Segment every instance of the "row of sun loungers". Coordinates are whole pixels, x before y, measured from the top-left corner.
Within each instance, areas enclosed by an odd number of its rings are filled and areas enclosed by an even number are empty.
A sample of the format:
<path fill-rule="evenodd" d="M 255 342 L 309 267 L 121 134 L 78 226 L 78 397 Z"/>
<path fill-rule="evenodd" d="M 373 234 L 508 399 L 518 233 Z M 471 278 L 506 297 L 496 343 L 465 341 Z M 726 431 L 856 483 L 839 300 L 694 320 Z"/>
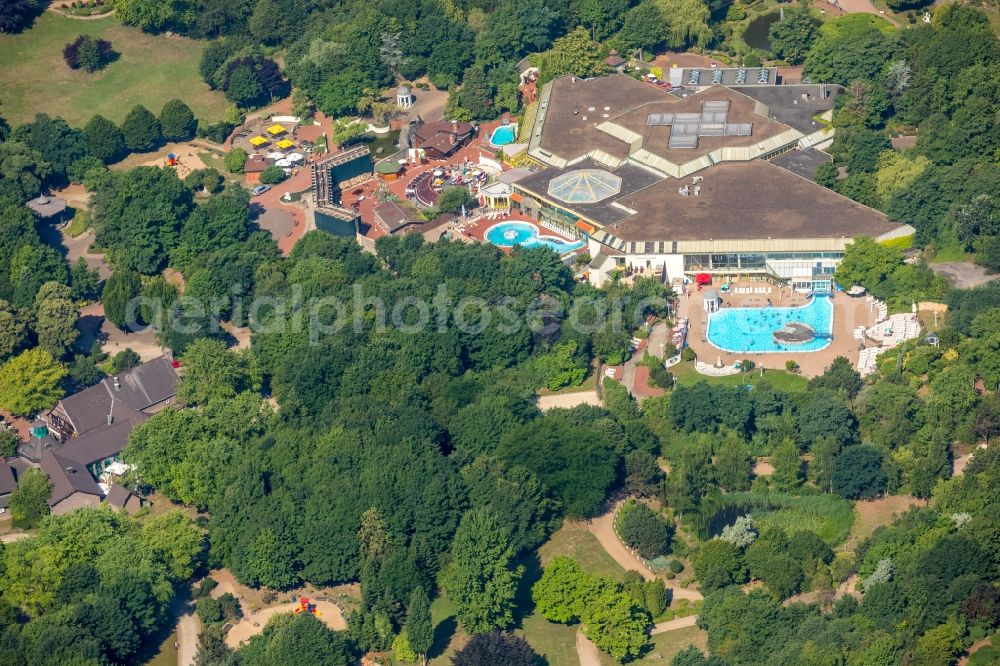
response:
<path fill-rule="evenodd" d="M 876 371 L 876 360 L 878 355 L 882 353 L 886 349 L 878 347 L 874 347 L 861 350 L 857 367 L 858 372 L 862 376 L 866 376 Z"/>
<path fill-rule="evenodd" d="M 734 294 L 768 294 L 772 293 L 772 287 L 736 287 L 732 290 Z"/>

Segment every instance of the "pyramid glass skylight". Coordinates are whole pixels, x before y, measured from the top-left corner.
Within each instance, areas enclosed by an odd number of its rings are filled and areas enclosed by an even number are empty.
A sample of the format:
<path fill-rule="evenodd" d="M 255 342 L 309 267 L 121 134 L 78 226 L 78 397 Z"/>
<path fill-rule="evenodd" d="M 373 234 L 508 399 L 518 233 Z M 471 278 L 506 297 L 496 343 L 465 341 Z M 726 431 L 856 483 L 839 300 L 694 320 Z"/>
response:
<path fill-rule="evenodd" d="M 559 176 L 550 181 L 548 188 L 548 194 L 566 203 L 595 203 L 619 193 L 621 189 L 621 178 L 607 171 L 599 169 L 578 169 Z"/>

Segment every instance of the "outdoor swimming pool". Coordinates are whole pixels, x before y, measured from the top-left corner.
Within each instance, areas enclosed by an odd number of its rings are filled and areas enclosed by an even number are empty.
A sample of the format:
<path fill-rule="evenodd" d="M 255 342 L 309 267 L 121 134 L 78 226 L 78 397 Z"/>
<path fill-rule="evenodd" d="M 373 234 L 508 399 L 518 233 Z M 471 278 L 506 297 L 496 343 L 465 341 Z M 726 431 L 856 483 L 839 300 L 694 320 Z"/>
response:
<path fill-rule="evenodd" d="M 500 247 L 512 247 L 519 245 L 526 247 L 545 247 L 562 254 L 575 250 L 585 245 L 584 241 L 571 242 L 555 236 L 540 235 L 538 227 L 532 224 L 524 222 L 504 222 L 491 227 L 483 234 L 489 242 Z"/>
<path fill-rule="evenodd" d="M 833 324 L 833 303 L 830 297 L 818 294 L 805 306 L 790 308 L 785 307 L 749 308 L 732 307 L 723 309 L 709 315 L 707 338 L 712 345 L 724 351 L 733 352 L 807 352 L 821 350 L 830 344 Z M 808 324 L 817 334 L 815 338 L 800 344 L 781 344 L 775 341 L 772 334 L 792 323 Z"/>
<path fill-rule="evenodd" d="M 491 145 L 499 147 L 515 142 L 517 125 L 513 124 L 511 125 L 502 125 L 495 128 L 489 140 Z"/>

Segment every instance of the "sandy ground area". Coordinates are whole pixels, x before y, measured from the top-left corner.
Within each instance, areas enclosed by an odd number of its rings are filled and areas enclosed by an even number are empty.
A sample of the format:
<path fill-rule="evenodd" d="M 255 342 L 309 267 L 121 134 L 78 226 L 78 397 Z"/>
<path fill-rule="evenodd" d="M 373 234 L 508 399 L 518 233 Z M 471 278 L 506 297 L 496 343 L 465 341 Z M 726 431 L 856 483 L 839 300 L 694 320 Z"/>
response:
<path fill-rule="evenodd" d="M 235 625 L 228 633 L 226 637 L 226 644 L 234 648 L 250 638 L 262 632 L 270 618 L 280 613 L 289 613 L 299 607 L 299 603 L 288 603 L 260 610 L 248 616 Z M 339 608 L 331 602 L 325 601 L 314 602 L 320 619 L 332 630 L 345 630 L 347 625 Z"/>
<path fill-rule="evenodd" d="M 564 408 L 568 409 L 580 405 L 585 404 L 597 406 L 601 406 L 602 402 L 596 392 L 592 390 L 571 393 L 540 396 L 538 400 L 538 404 L 541 411 L 546 411 L 553 408 Z"/>
<path fill-rule="evenodd" d="M 965 289 L 979 286 L 1000 278 L 1000 274 L 990 274 L 984 267 L 968 262 L 943 262 L 929 265 L 933 271 L 945 277 L 952 286 Z"/>
<path fill-rule="evenodd" d="M 177 641 L 179 646 L 177 652 L 178 662 L 178 666 L 194 666 L 198 643 L 198 638 L 200 631 L 200 621 L 193 610 L 184 614 L 179 618 L 176 629 L 177 631 Z"/>

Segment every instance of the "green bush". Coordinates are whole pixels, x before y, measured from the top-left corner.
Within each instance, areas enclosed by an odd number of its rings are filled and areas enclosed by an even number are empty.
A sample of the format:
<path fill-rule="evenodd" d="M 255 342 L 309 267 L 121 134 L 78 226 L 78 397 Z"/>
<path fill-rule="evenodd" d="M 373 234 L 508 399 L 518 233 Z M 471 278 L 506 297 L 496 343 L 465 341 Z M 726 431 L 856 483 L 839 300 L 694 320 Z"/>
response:
<path fill-rule="evenodd" d="M 287 179 L 288 176 L 281 167 L 274 166 L 270 166 L 261 173 L 260 182 L 264 184 L 277 184 L 282 182 Z"/>
<path fill-rule="evenodd" d="M 689 362 L 695 360 L 697 355 L 692 348 L 686 347 L 681 354 L 681 360 L 684 362 Z"/>
<path fill-rule="evenodd" d="M 0 457 L 13 457 L 17 455 L 17 451 L 20 441 L 16 430 L 10 429 L 0 430 Z"/>
<path fill-rule="evenodd" d="M 670 548 L 672 537 L 672 526 L 655 513 L 644 504 L 639 502 L 629 502 L 623 507 L 618 516 L 618 529 L 625 544 L 634 549 L 645 559 L 650 559 L 658 557 L 668 552 Z"/>
<path fill-rule="evenodd" d="M 668 566 L 669 566 L 670 571 L 676 574 L 681 572 L 685 569 L 683 565 L 677 558 L 671 559 Z"/>
<path fill-rule="evenodd" d="M 248 158 L 247 152 L 241 148 L 234 148 L 224 156 L 223 161 L 225 168 L 231 173 L 243 173 L 245 163 Z"/>

